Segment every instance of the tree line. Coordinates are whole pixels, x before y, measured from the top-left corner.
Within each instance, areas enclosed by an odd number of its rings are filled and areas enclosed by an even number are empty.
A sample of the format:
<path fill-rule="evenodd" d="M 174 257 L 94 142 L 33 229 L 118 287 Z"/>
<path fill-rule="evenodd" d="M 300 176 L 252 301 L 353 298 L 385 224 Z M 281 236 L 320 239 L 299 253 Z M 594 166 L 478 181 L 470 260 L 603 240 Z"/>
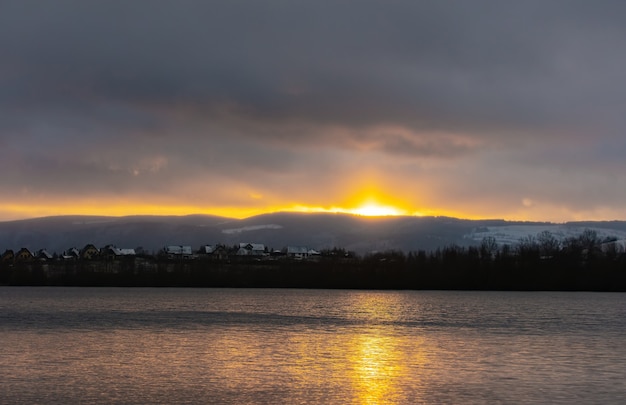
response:
<path fill-rule="evenodd" d="M 172 261 L 156 256 L 136 257 L 113 261 L 86 261 L 43 263 L 35 262 L 12 265 L 0 265 L 0 284 L 9 285 L 144 286 L 310 288 L 384 289 L 537 290 L 592 291 L 626 291 L 626 254 L 621 244 L 614 239 L 600 239 L 594 230 L 585 230 L 581 235 L 560 240 L 547 231 L 534 236 L 523 237 L 515 246 L 497 244 L 494 238 L 486 237 L 476 246 L 449 245 L 432 251 L 421 250 L 406 252 L 395 250 L 375 252 L 360 256 L 339 247 L 323 250 L 315 260 L 279 260 L 252 258 L 241 258 L 235 261 L 205 260 Z"/>

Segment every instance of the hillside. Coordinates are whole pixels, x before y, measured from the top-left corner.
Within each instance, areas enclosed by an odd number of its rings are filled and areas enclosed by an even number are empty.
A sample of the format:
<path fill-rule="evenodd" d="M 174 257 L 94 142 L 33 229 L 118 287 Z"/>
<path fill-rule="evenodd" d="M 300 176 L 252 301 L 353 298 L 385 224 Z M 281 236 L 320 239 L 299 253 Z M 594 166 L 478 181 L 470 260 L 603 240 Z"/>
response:
<path fill-rule="evenodd" d="M 342 214 L 273 213 L 242 219 L 238 219 L 201 215 L 177 216 L 138 216 L 116 217 L 92 216 L 64 216 L 0 222 L 0 250 L 26 247 L 32 251 L 44 248 L 51 252 L 61 252 L 71 247 L 81 247 L 90 242 L 99 247 L 109 244 L 129 248 L 142 247 L 146 250 L 155 252 L 166 245 L 191 245 L 194 250 L 205 244 L 223 243 L 229 245 L 245 242 L 262 243 L 271 248 L 279 249 L 288 245 L 306 246 L 315 249 L 341 247 L 360 253 L 393 249 L 407 251 L 423 249 L 430 250 L 453 244 L 465 246 L 479 243 L 485 237 L 493 237 L 500 243 L 514 244 L 522 237 L 548 230 L 561 239 L 579 234 L 585 229 L 595 229 L 600 237 L 614 237 L 626 240 L 626 221 L 572 223 L 562 224 L 515 222 L 500 220 L 467 220 L 444 217 L 365 217 Z"/>

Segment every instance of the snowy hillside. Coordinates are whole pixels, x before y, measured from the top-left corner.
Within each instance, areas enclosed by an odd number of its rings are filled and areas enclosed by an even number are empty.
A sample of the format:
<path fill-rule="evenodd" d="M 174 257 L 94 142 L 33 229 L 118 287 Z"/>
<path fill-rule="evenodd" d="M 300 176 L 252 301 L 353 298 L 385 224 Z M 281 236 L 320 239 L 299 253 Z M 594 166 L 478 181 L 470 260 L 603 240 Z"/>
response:
<path fill-rule="evenodd" d="M 518 244 L 521 238 L 531 236 L 535 237 L 540 233 L 544 231 L 549 231 L 557 240 L 562 241 L 571 237 L 578 237 L 587 229 L 594 230 L 601 241 L 607 238 L 626 239 L 626 230 L 612 228 L 599 226 L 584 226 L 577 224 L 530 224 L 528 225 L 509 225 L 491 226 L 474 228 L 473 231 L 463 236 L 470 244 L 475 243 L 479 243 L 486 237 L 493 237 L 499 245 L 508 244 L 512 246 Z"/>

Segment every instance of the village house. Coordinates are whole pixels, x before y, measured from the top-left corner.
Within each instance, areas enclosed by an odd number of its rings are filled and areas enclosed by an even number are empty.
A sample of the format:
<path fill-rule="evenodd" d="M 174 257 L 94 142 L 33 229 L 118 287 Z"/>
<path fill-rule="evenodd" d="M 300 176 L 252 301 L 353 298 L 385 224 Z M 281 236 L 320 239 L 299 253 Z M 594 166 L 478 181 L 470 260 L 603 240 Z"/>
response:
<path fill-rule="evenodd" d="M 228 251 L 224 245 L 219 244 L 217 245 L 205 245 L 201 247 L 198 253 L 205 258 L 215 260 L 224 260 L 228 259 Z"/>
<path fill-rule="evenodd" d="M 308 253 L 309 249 L 307 247 L 297 246 L 288 246 L 286 249 L 286 253 L 287 257 L 294 259 L 304 259 L 308 257 Z"/>
<path fill-rule="evenodd" d="M 270 252 L 270 256 L 275 257 L 273 258 L 278 258 L 286 256 L 286 250 L 284 251 L 279 249 L 275 249 Z"/>
<path fill-rule="evenodd" d="M 108 245 L 100 250 L 100 256 L 109 260 L 116 260 L 114 259 L 133 257 L 136 255 L 134 249 L 128 249 L 118 248 L 113 245 Z"/>
<path fill-rule="evenodd" d="M 0 258 L 1 262 L 6 263 L 12 263 L 14 260 L 15 254 L 14 256 L 14 251 L 10 249 L 7 249 L 2 255 Z"/>
<path fill-rule="evenodd" d="M 33 254 L 26 248 L 21 248 L 15 255 L 14 261 L 17 262 L 23 262 L 32 261 L 34 258 Z"/>
<path fill-rule="evenodd" d="M 93 244 L 87 244 L 80 252 L 80 258 L 86 260 L 90 260 L 94 259 L 98 257 L 100 253 L 100 250 L 96 248 Z"/>
<path fill-rule="evenodd" d="M 166 246 L 162 251 L 167 255 L 168 259 L 185 259 L 183 260 L 193 259 L 194 257 L 191 246 L 175 245 Z"/>
<path fill-rule="evenodd" d="M 63 252 L 63 253 L 61 257 L 63 260 L 77 260 L 80 256 L 80 252 L 77 248 L 73 247 Z"/>
<path fill-rule="evenodd" d="M 237 252 L 237 256 L 243 256 L 258 257 L 266 255 L 266 249 L 264 244 L 252 243 L 240 243 L 239 248 Z"/>
<path fill-rule="evenodd" d="M 314 257 L 318 257 L 322 254 L 320 252 L 313 249 L 310 249 L 306 247 L 300 246 L 289 246 L 285 248 L 284 247 L 283 252 L 287 257 L 298 260 L 314 258 Z"/>
<path fill-rule="evenodd" d="M 48 261 L 53 260 L 54 256 L 51 254 L 45 249 L 40 249 L 40 250 L 36 252 L 35 256 L 38 260 L 43 261 Z"/>
<path fill-rule="evenodd" d="M 309 257 L 316 256 L 321 256 L 321 252 L 313 249 L 309 249 L 308 254 Z"/>

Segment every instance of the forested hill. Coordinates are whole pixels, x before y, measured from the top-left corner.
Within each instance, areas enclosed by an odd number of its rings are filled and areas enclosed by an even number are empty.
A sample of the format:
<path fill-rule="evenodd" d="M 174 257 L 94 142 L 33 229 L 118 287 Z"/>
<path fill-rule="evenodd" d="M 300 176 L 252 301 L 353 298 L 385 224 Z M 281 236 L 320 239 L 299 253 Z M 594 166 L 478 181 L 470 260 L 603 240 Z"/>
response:
<path fill-rule="evenodd" d="M 177 216 L 137 216 L 115 217 L 91 216 L 62 216 L 4 222 L 0 222 L 0 250 L 24 248 L 33 251 L 41 249 L 60 253 L 72 247 L 80 248 L 90 243 L 100 248 L 109 244 L 124 248 L 142 247 L 146 251 L 155 252 L 167 245 L 188 245 L 195 249 L 207 244 L 218 244 L 232 245 L 240 242 L 261 243 L 272 249 L 280 249 L 286 246 L 303 246 L 318 250 L 339 247 L 361 254 L 376 251 L 398 250 L 403 251 L 431 250 L 452 245 L 466 246 L 477 245 L 486 237 L 494 238 L 500 244 L 514 244 L 521 238 L 548 230 L 558 238 L 562 239 L 579 234 L 585 229 L 594 229 L 600 238 L 626 239 L 626 221 L 555 224 L 547 223 L 513 222 L 500 220 L 467 220 L 444 217 L 365 217 L 343 214 L 275 213 L 240 219 L 201 215 Z"/>

